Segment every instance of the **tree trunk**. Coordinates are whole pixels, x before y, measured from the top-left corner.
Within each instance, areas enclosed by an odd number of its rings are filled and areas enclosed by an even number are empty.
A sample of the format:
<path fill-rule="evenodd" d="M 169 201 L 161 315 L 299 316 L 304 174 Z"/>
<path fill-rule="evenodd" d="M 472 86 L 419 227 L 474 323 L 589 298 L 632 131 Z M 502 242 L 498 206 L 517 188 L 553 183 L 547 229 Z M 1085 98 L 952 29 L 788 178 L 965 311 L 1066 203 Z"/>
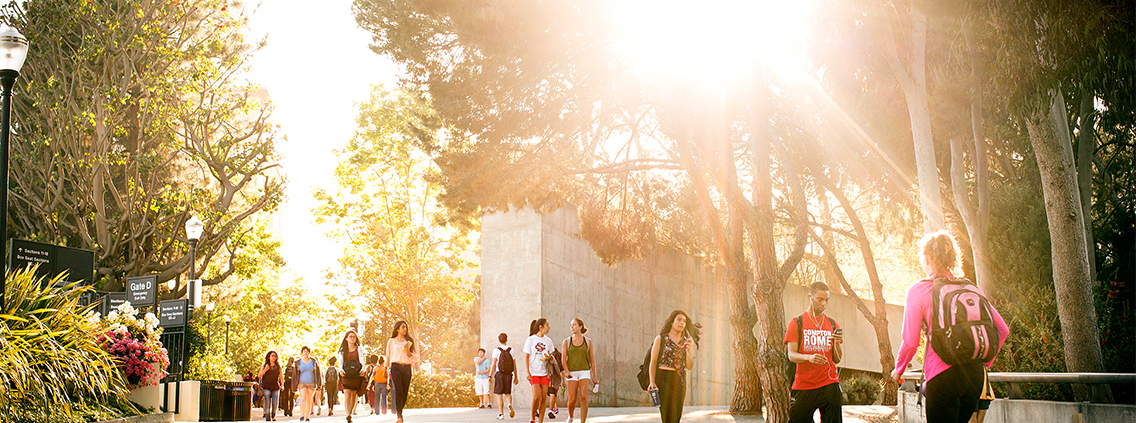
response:
<path fill-rule="evenodd" d="M 1064 101 L 1058 89 L 1052 98 L 1051 112 L 1040 109 L 1032 114 L 1027 121 L 1027 128 L 1040 173 L 1051 241 L 1053 275 L 1067 370 L 1071 372 L 1100 372 L 1104 369 L 1096 313 L 1089 274 L 1083 218 L 1071 144 L 1059 141 L 1066 132 L 1061 128 L 1064 121 L 1053 117 L 1065 115 Z M 1086 389 L 1081 385 L 1074 386 L 1079 401 L 1087 398 Z"/>
<path fill-rule="evenodd" d="M 691 177 L 692 185 L 723 260 L 723 270 L 731 309 L 730 318 L 735 377 L 735 385 L 730 407 L 730 412 L 755 412 L 761 409 L 762 390 L 754 357 L 757 352 L 757 342 L 753 334 L 756 315 L 747 298 L 749 278 L 744 249 L 744 212 L 735 207 L 727 205 L 728 229 L 723 229 L 720 219 L 722 214 L 715 205 L 710 195 L 710 184 L 707 180 L 705 171 L 712 166 L 705 166 L 705 161 L 714 157 L 696 157 L 694 130 L 688 126 L 682 139 L 676 140 L 679 161 Z M 714 168 L 722 170 L 722 176 L 730 183 L 737 184 L 737 177 L 732 158 L 720 161 Z M 727 146 L 718 150 L 728 157 L 730 150 Z"/>
<path fill-rule="evenodd" d="M 951 139 L 951 174 L 954 197 L 968 234 L 970 241 L 975 272 L 975 282 L 986 295 L 992 295 L 999 288 L 994 285 L 987 238 L 989 223 L 989 168 L 983 121 L 983 107 L 981 85 L 983 72 L 982 61 L 978 54 L 972 28 L 965 22 L 962 28 L 965 41 L 970 55 L 971 67 L 970 89 L 972 138 L 971 153 L 974 168 L 976 192 L 975 201 L 971 201 L 965 177 L 965 163 L 964 152 L 958 140 Z"/>
<path fill-rule="evenodd" d="M 1092 168 L 1095 151 L 1095 121 L 1096 115 L 1093 103 L 1094 99 L 1090 90 L 1082 90 L 1081 102 L 1079 110 L 1078 138 L 1077 175 L 1083 215 L 1086 241 L 1086 252 L 1089 264 L 1090 280 L 1095 286 L 1096 282 L 1096 260 L 1091 210 L 1092 206 Z"/>
<path fill-rule="evenodd" d="M 727 279 L 731 309 L 730 321 L 733 338 L 732 350 L 734 355 L 735 377 L 735 386 L 729 410 L 733 413 L 746 413 L 761 412 L 763 391 L 755 358 L 758 350 L 758 343 L 752 331 L 757 321 L 756 313 L 749 301 L 750 272 L 746 262 L 744 243 L 745 239 L 744 209 L 735 204 L 726 203 L 728 213 L 725 254 L 729 256 L 728 261 L 731 265 Z M 731 189 L 740 189 L 733 153 L 728 135 L 729 124 L 723 121 L 720 125 L 715 125 L 714 139 L 722 142 L 717 143 L 718 161 L 716 168 L 721 170 L 720 180 Z"/>
<path fill-rule="evenodd" d="M 898 387 L 894 380 L 886 376 L 891 374 L 894 368 L 895 362 L 891 347 L 885 299 L 883 295 L 883 286 L 879 276 L 870 243 L 863 224 L 853 206 L 845 194 L 825 177 L 822 181 L 844 209 L 856 233 L 858 243 L 869 279 L 874 299 L 875 311 L 873 317 L 867 318 L 873 325 L 876 337 L 882 372 L 885 376 L 879 402 L 890 405 L 896 404 Z M 832 256 L 832 266 L 837 266 L 835 256 Z M 826 256 L 832 252 L 826 250 Z"/>
<path fill-rule="evenodd" d="M 924 219 L 924 230 L 928 233 L 941 230 L 946 228 L 942 205 L 927 92 L 925 61 L 927 30 L 927 16 L 916 4 L 912 4 L 910 15 L 910 33 L 905 45 L 910 56 L 906 64 L 898 54 L 899 47 L 890 30 L 886 32 L 889 45 L 886 52 L 887 60 L 903 91 L 908 108 L 914 147 L 920 203 Z"/>
<path fill-rule="evenodd" d="M 730 323 L 733 341 L 732 345 L 735 373 L 735 387 L 729 409 L 731 413 L 742 413 L 761 412 L 763 390 L 755 359 L 758 349 L 758 343 L 752 332 L 757 320 L 755 309 L 750 304 L 748 295 L 749 277 L 747 269 L 740 264 L 746 263 L 744 248 L 744 225 L 739 212 L 732 211 L 729 217 L 728 232 L 729 252 L 733 257 L 733 261 L 740 265 L 728 270 L 727 283 L 731 310 Z"/>
<path fill-rule="evenodd" d="M 766 122 L 758 120 L 753 127 L 753 163 L 754 167 L 752 189 L 754 211 L 753 220 L 749 226 L 749 241 L 753 257 L 753 266 L 755 277 L 754 299 L 758 316 L 757 325 L 759 344 L 756 360 L 759 370 L 765 406 L 765 421 L 771 423 L 783 423 L 788 421 L 789 397 L 789 383 L 786 375 L 787 353 L 781 341 L 785 334 L 785 321 L 783 303 L 784 280 L 778 277 L 778 269 L 774 235 L 774 217 L 772 208 L 771 151 L 771 141 Z"/>

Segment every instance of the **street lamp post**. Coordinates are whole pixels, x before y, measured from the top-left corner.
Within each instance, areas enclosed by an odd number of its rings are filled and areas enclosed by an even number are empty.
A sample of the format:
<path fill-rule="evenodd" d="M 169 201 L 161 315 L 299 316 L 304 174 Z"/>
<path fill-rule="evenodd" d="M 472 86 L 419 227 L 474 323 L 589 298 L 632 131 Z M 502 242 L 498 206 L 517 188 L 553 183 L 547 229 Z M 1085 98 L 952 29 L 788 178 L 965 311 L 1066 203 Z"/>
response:
<path fill-rule="evenodd" d="M 231 318 L 227 313 L 224 317 L 225 324 L 226 324 L 225 347 L 225 353 L 227 357 L 229 350 L 229 330 L 230 326 Z"/>
<path fill-rule="evenodd" d="M 6 284 L 6 270 L 7 227 L 6 222 L 8 175 L 8 159 L 10 127 L 11 98 L 12 90 L 26 57 L 28 49 L 28 40 L 14 28 L 5 25 L 0 28 L 0 86 L 2 86 L 2 111 L 0 111 L 0 177 L 4 186 L 0 190 L 0 311 L 3 307 Z"/>
<path fill-rule="evenodd" d="M 200 219 L 193 215 L 185 224 L 185 228 L 188 240 L 190 244 L 190 257 L 191 261 L 190 266 L 190 280 L 196 279 L 195 270 L 195 254 L 196 246 L 202 234 L 204 228 L 204 224 Z"/>

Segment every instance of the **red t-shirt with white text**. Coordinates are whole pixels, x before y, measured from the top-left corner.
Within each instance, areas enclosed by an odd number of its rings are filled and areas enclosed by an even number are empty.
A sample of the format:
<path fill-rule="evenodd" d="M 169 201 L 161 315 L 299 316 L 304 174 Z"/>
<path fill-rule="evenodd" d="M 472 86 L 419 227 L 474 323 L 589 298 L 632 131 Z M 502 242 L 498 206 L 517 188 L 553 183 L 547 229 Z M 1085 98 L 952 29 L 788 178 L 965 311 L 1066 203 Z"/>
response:
<path fill-rule="evenodd" d="M 796 374 L 792 389 L 799 390 L 808 390 L 820 388 L 833 383 L 839 383 L 838 372 L 833 361 L 832 353 L 831 336 L 834 329 L 839 328 L 839 324 L 832 328 L 834 322 L 822 313 L 819 319 L 813 318 L 806 312 L 801 319 L 803 323 L 802 333 L 804 340 L 798 340 L 797 318 L 791 319 L 783 343 L 798 342 L 798 353 L 807 354 L 822 353 L 827 359 L 826 364 L 815 364 L 810 362 L 796 363 Z"/>

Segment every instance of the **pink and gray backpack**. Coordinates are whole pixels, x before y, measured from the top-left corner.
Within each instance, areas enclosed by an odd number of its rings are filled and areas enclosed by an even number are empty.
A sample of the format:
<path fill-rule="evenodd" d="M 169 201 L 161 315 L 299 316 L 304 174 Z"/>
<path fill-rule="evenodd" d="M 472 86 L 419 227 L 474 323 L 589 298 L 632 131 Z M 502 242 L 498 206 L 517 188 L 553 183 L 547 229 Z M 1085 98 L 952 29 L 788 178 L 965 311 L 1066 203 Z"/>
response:
<path fill-rule="evenodd" d="M 999 332 L 993 320 L 992 307 L 989 302 L 971 281 L 964 279 L 950 279 L 943 277 L 933 280 L 932 299 L 931 346 L 946 364 L 957 365 L 976 362 L 984 363 L 992 360 L 998 353 Z"/>

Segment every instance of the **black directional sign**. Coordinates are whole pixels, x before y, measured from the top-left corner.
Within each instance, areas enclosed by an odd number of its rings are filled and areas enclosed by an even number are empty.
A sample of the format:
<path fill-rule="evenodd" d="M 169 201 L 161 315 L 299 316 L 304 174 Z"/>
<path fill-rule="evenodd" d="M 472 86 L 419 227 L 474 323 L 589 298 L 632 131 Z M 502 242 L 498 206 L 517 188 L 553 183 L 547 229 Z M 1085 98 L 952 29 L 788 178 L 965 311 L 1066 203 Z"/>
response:
<path fill-rule="evenodd" d="M 171 300 L 162 301 L 159 306 L 159 318 L 161 327 L 183 327 L 186 323 L 188 308 L 188 299 L 175 299 Z"/>
<path fill-rule="evenodd" d="M 137 308 L 156 305 L 157 299 L 158 287 L 157 274 L 137 277 L 127 278 L 125 282 L 126 288 L 126 300 L 130 302 L 133 307 Z"/>
<path fill-rule="evenodd" d="M 109 293 L 99 293 L 104 295 L 97 300 L 99 302 L 98 311 L 100 315 L 107 316 L 111 310 L 115 310 L 120 305 L 126 301 L 126 292 L 111 292 Z"/>
<path fill-rule="evenodd" d="M 50 279 L 64 272 L 69 273 L 64 282 L 79 282 L 85 285 L 92 283 L 94 275 L 94 252 L 86 250 L 18 239 L 10 239 L 9 244 L 8 268 L 14 270 L 21 270 L 29 266 L 38 265 L 35 276 Z"/>

